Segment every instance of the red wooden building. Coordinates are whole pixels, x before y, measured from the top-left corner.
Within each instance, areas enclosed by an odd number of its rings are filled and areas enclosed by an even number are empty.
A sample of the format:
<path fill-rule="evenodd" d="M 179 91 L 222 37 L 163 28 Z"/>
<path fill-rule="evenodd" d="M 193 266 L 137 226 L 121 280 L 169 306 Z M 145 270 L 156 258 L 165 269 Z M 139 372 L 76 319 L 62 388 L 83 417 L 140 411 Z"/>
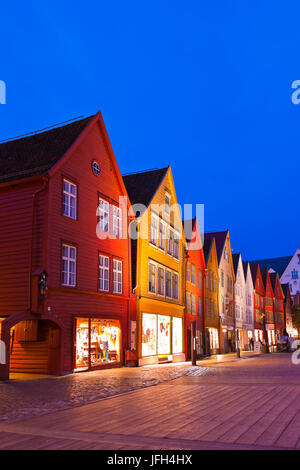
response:
<path fill-rule="evenodd" d="M 190 220 L 184 222 L 187 245 L 187 252 L 185 265 L 186 273 L 185 279 L 186 281 L 186 302 L 185 319 L 187 352 L 186 354 L 187 360 L 191 360 L 192 343 L 193 333 L 192 335 L 193 325 L 195 321 L 196 341 L 196 346 L 197 358 L 205 353 L 205 340 L 204 317 L 204 302 L 205 262 L 200 232 L 198 223 L 196 217 Z"/>
<path fill-rule="evenodd" d="M 92 368 L 118 366 L 124 363 L 125 351 L 135 347 L 134 308 L 134 298 L 131 292 L 130 245 L 127 233 L 129 218 L 129 200 L 123 198 L 127 193 L 109 140 L 101 114 L 99 114 L 23 138 L 2 143 L 0 147 L 0 309 L 1 337 L 6 346 L 6 364 L 0 364 L 0 378 L 8 378 L 9 371 L 60 374 Z"/>
<path fill-rule="evenodd" d="M 274 294 L 274 310 L 275 330 L 275 334 L 276 342 L 278 342 L 283 335 L 286 328 L 285 326 L 284 303 L 285 296 L 281 285 L 279 276 L 277 272 L 270 272 L 269 274 Z"/>
<path fill-rule="evenodd" d="M 261 271 L 263 281 L 265 289 L 265 329 L 267 333 L 267 338 L 269 346 L 274 346 L 276 343 L 275 327 L 274 308 L 274 293 L 268 269 L 264 268 Z"/>
<path fill-rule="evenodd" d="M 252 275 L 253 285 L 255 290 L 254 295 L 254 327 L 255 341 L 262 341 L 266 339 L 265 336 L 264 320 L 265 312 L 264 297 L 265 299 L 265 290 L 262 277 L 260 268 L 258 264 L 250 264 L 251 273 Z"/>

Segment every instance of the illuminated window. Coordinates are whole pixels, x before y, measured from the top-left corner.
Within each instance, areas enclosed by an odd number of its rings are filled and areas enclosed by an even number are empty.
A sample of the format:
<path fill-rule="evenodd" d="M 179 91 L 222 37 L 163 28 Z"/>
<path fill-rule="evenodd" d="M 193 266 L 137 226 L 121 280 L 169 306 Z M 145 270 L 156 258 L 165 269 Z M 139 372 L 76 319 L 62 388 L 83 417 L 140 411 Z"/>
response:
<path fill-rule="evenodd" d="M 109 257 L 101 255 L 99 255 L 99 290 L 108 292 L 109 290 Z"/>
<path fill-rule="evenodd" d="M 63 182 L 63 214 L 68 217 L 75 219 L 77 218 L 77 186 L 74 184 L 64 179 Z"/>
<path fill-rule="evenodd" d="M 69 245 L 63 244 L 62 247 L 62 285 L 75 287 L 76 283 L 76 247 Z"/>

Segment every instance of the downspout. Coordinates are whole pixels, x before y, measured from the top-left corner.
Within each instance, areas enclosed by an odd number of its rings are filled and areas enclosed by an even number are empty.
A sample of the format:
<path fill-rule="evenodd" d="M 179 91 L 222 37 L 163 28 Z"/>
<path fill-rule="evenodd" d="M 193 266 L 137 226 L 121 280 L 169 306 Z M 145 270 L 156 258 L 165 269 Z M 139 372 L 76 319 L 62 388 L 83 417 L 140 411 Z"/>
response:
<path fill-rule="evenodd" d="M 46 189 L 49 179 L 48 175 L 47 175 L 43 177 L 43 186 L 33 193 L 32 215 L 31 240 L 29 265 L 29 285 L 30 289 L 29 294 L 29 306 L 28 311 L 31 312 L 32 306 L 32 271 L 33 259 L 32 261 L 33 253 L 34 231 L 34 219 L 36 202 L 36 198 L 38 194 L 39 194 Z"/>

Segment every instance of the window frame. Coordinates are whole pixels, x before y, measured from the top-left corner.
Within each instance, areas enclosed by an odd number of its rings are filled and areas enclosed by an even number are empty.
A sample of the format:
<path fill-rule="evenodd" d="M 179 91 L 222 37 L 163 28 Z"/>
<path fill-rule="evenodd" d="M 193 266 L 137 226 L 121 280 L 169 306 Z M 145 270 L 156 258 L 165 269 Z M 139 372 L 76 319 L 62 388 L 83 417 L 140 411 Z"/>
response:
<path fill-rule="evenodd" d="M 65 176 L 62 176 L 62 215 L 67 218 L 73 220 L 78 220 L 78 184 L 74 182 L 69 178 Z M 70 216 L 70 211 L 71 207 L 70 202 L 71 198 L 75 199 L 75 217 Z M 65 183 L 71 186 L 75 187 L 76 193 L 75 195 L 70 192 L 72 191 L 65 191 Z M 68 200 L 68 204 L 65 204 L 64 199 L 64 198 L 66 194 L 69 199 Z M 64 212 L 64 208 L 65 206 L 69 208 L 68 214 Z"/>
<path fill-rule="evenodd" d="M 77 286 L 77 246 L 73 244 L 66 242 L 63 241 L 61 244 L 61 285 L 64 287 L 71 287 L 73 288 Z M 68 283 L 63 282 L 64 274 L 65 272 L 67 275 L 68 280 L 70 275 L 71 274 L 75 275 L 74 276 L 74 284 Z M 71 273 L 70 266 L 70 262 L 74 263 L 75 267 L 75 272 Z M 70 249 L 74 249 L 75 251 L 75 258 L 71 258 L 70 255 Z M 64 272 L 63 266 L 64 268 L 64 261 L 67 261 L 68 270 Z M 68 256 L 64 256 L 63 251 L 64 253 L 64 248 L 68 248 Z"/>

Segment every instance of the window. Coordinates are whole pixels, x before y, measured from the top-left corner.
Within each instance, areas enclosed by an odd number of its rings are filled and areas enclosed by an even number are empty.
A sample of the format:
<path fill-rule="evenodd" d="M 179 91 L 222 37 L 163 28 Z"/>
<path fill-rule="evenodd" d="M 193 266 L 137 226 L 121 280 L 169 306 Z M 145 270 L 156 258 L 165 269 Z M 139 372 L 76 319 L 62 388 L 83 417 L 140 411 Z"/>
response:
<path fill-rule="evenodd" d="M 178 299 L 178 275 L 177 273 L 173 273 L 172 276 L 173 293 L 173 297 L 174 299 Z"/>
<path fill-rule="evenodd" d="M 99 221 L 99 228 L 104 232 L 109 232 L 109 203 L 100 198 L 99 199 L 99 205 L 98 209 Z"/>
<path fill-rule="evenodd" d="M 118 207 L 112 205 L 113 228 L 113 235 L 114 235 L 119 238 L 122 237 L 122 209 Z"/>
<path fill-rule="evenodd" d="M 229 260 L 229 256 L 227 247 L 225 246 L 224 253 L 224 257 L 228 262 Z"/>
<path fill-rule="evenodd" d="M 294 269 L 292 272 L 292 279 L 298 279 L 298 271 Z"/>
<path fill-rule="evenodd" d="M 177 259 L 179 259 L 179 234 L 176 232 L 174 232 L 174 257 Z"/>
<path fill-rule="evenodd" d="M 167 297 L 171 297 L 172 296 L 171 289 L 171 271 L 166 271 L 166 295 Z"/>
<path fill-rule="evenodd" d="M 158 294 L 160 295 L 164 295 L 164 281 L 165 273 L 163 268 L 159 267 L 158 270 Z"/>
<path fill-rule="evenodd" d="M 101 255 L 99 255 L 99 290 L 102 291 L 108 292 L 109 290 L 109 257 Z"/>
<path fill-rule="evenodd" d="M 198 273 L 198 288 L 201 289 L 202 289 L 202 272 L 199 268 Z"/>
<path fill-rule="evenodd" d="M 191 294 L 191 312 L 192 314 L 196 314 L 195 296 L 194 294 Z"/>
<path fill-rule="evenodd" d="M 210 289 L 213 293 L 213 286 L 214 288 L 213 283 L 213 274 L 214 273 L 210 272 Z"/>
<path fill-rule="evenodd" d="M 292 284 L 290 284 L 290 292 L 292 292 Z"/>
<path fill-rule="evenodd" d="M 160 249 L 165 250 L 165 245 L 166 233 L 166 229 L 165 225 L 161 222 L 159 224 L 159 248 L 162 248 Z"/>
<path fill-rule="evenodd" d="M 210 316 L 209 315 L 209 299 L 206 298 L 205 305 L 206 303 L 205 307 L 206 313 L 206 317 Z"/>
<path fill-rule="evenodd" d="M 154 293 L 156 292 L 156 267 L 153 263 L 149 263 L 149 292 Z"/>
<path fill-rule="evenodd" d="M 152 214 L 151 213 L 151 217 L 150 236 L 150 243 L 156 245 L 157 245 L 158 231 L 158 221 L 156 217 Z"/>
<path fill-rule="evenodd" d="M 75 287 L 76 283 L 76 247 L 69 245 L 63 244 L 62 247 L 62 285 Z"/>
<path fill-rule="evenodd" d="M 99 176 L 100 174 L 100 164 L 95 160 L 93 160 L 92 163 L 92 170 L 95 176 Z"/>
<path fill-rule="evenodd" d="M 194 284 L 195 284 L 195 266 L 193 263 L 191 266 L 191 283 Z"/>
<path fill-rule="evenodd" d="M 170 197 L 167 193 L 165 196 L 165 213 L 169 215 L 170 213 Z"/>
<path fill-rule="evenodd" d="M 224 287 L 224 273 L 222 269 L 221 272 L 221 286 Z"/>
<path fill-rule="evenodd" d="M 187 264 L 186 273 L 186 279 L 189 283 L 191 280 L 191 264 L 188 260 Z"/>
<path fill-rule="evenodd" d="M 64 179 L 63 182 L 63 215 L 64 215 L 73 219 L 77 219 L 77 186 L 74 184 Z"/>
<path fill-rule="evenodd" d="M 122 293 L 122 261 L 114 259 L 113 260 L 113 292 L 116 293 Z"/>
<path fill-rule="evenodd" d="M 174 235 L 172 230 L 168 229 L 168 233 L 167 246 L 167 253 L 171 255 L 173 255 L 173 249 Z"/>
<path fill-rule="evenodd" d="M 190 292 L 187 291 L 186 294 L 186 307 L 187 313 L 190 313 L 191 311 L 191 296 Z"/>
<path fill-rule="evenodd" d="M 209 276 L 210 272 L 208 271 L 207 270 L 206 279 L 206 289 L 210 288 L 209 287 Z"/>
<path fill-rule="evenodd" d="M 198 300 L 198 315 L 201 316 L 202 316 L 202 299 L 199 295 Z"/>

